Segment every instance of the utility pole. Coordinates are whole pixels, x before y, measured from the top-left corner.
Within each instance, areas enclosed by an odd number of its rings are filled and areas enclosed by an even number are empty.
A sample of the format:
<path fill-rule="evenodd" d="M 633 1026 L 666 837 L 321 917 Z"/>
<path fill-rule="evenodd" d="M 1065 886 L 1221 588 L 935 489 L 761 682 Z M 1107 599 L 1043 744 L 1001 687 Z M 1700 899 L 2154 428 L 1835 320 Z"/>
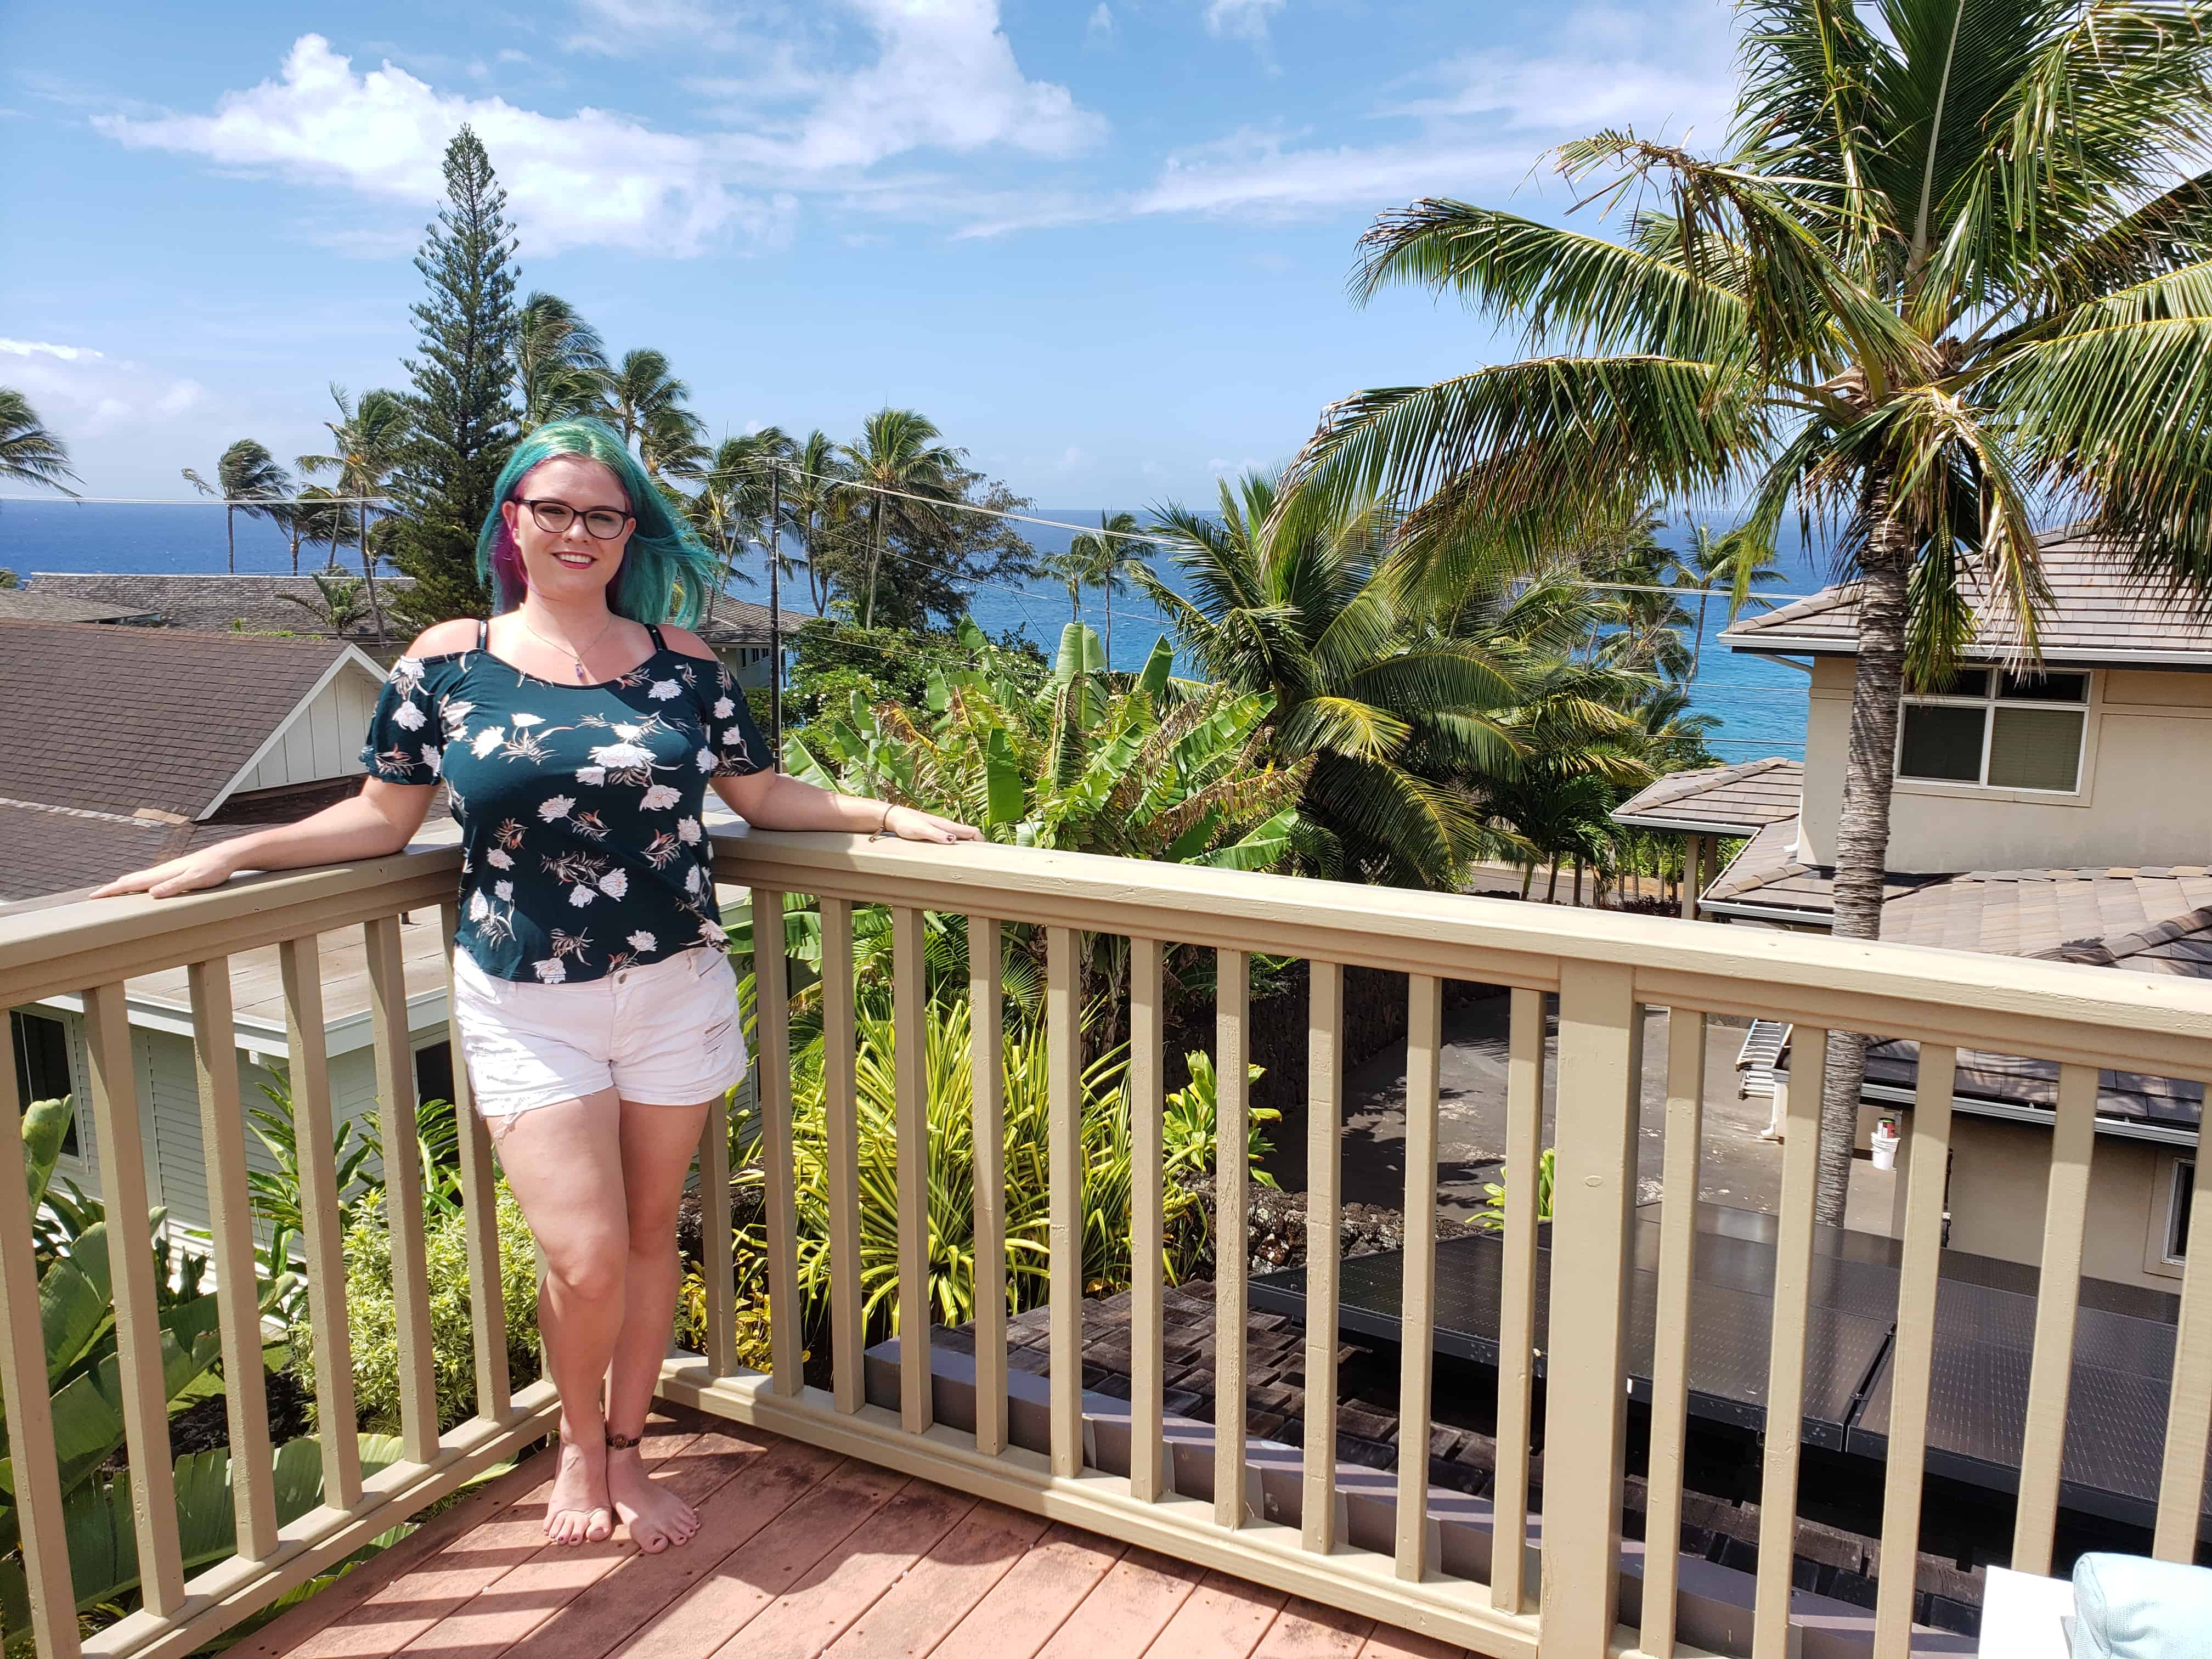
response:
<path fill-rule="evenodd" d="M 781 462 L 771 463 L 769 593 L 770 671 L 770 736 L 773 770 L 781 772 L 781 644 L 780 592 Z"/>

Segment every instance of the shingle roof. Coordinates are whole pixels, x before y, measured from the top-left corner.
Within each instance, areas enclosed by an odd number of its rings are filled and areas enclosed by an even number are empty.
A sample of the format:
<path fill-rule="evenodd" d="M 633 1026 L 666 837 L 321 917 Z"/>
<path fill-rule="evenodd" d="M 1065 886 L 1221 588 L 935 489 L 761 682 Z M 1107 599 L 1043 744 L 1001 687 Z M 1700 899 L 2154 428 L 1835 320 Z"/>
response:
<path fill-rule="evenodd" d="M 1799 812 L 1804 769 L 1802 762 L 1779 757 L 1674 774 L 1658 780 L 1610 813 L 1614 821 L 1628 826 L 1733 836 L 1749 836 L 1768 824 L 1796 817 Z"/>
<path fill-rule="evenodd" d="M 147 809 L 196 819 L 213 805 L 220 792 L 349 647 L 330 639 L 276 639 L 151 629 L 0 621 L 0 798 L 130 817 Z"/>
<path fill-rule="evenodd" d="M 2052 601 L 2048 613 L 2039 619 L 2038 648 L 2045 662 L 2212 667 L 2212 611 L 2130 576 L 2125 556 L 2070 529 L 2055 532 L 2042 542 L 2041 561 Z M 1757 616 L 1741 617 L 1719 636 L 1723 643 L 1741 650 L 1807 652 L 1814 654 L 1855 654 L 1857 642 L 1857 590 L 1848 583 Z M 1968 656 L 2001 658 L 2016 641 L 2014 629 L 1993 618 L 1980 597 L 1979 578 L 1970 572 L 1965 584 L 1975 606 L 1978 635 Z"/>
<path fill-rule="evenodd" d="M 0 619 L 73 623 L 154 622 L 155 614 L 140 606 L 113 601 L 90 599 L 40 586 L 0 589 Z"/>
<path fill-rule="evenodd" d="M 1755 904 L 1792 914 L 1784 919 L 1825 921 L 1832 912 L 1832 869 L 1808 865 L 1796 856 L 1800 829 L 1795 815 L 1762 828 L 1702 893 L 1700 901 Z M 1925 876 L 1890 872 L 1885 878 L 1885 900 L 1894 900 L 1928 884 L 1950 879 L 1942 875 Z"/>

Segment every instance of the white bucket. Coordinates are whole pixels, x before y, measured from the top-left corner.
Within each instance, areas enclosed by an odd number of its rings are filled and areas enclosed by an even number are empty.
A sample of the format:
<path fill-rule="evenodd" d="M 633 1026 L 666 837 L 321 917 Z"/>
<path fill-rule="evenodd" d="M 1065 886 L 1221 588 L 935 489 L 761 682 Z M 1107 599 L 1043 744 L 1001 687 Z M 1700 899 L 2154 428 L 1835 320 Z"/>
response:
<path fill-rule="evenodd" d="M 1894 1133 L 1884 1133 L 1878 1128 L 1870 1138 L 1872 1161 L 1875 1168 L 1882 1170 L 1893 1170 L 1900 1137 Z"/>

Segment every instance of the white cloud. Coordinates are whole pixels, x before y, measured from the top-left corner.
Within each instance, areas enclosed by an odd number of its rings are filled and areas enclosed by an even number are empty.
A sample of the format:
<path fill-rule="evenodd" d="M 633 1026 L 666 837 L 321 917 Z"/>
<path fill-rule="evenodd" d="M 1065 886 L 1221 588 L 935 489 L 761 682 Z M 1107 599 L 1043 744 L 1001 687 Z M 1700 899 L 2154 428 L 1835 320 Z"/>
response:
<path fill-rule="evenodd" d="M 1115 31 L 1115 21 L 1109 5 L 1102 0 L 1088 18 L 1086 37 L 1096 43 L 1111 40 Z"/>
<path fill-rule="evenodd" d="M 1279 217 L 1347 207 L 1372 207 L 1420 195 L 1507 188 L 1526 173 L 1529 158 L 1526 146 L 1486 147 L 1455 138 L 1429 139 L 1395 145 L 1299 149 L 1280 137 L 1247 131 L 1210 145 L 1170 156 L 1152 185 L 1134 197 L 1130 210 L 1137 215 L 1243 212 Z"/>
<path fill-rule="evenodd" d="M 1208 31 L 1218 37 L 1243 39 L 1258 42 L 1265 42 L 1273 15 L 1282 9 L 1285 0 L 1208 0 L 1204 16 Z"/>
<path fill-rule="evenodd" d="M 1107 129 L 1061 85 L 1024 77 L 999 21 L 997 0 L 957 0 L 926 8 L 902 0 L 842 0 L 877 46 L 874 61 L 854 70 L 814 67 L 794 47 L 765 63 L 775 82 L 764 100 L 759 82 L 693 82 L 694 89 L 728 94 L 731 131 L 669 133 L 620 112 L 586 107 L 559 118 L 519 107 L 501 98 L 447 93 L 389 62 L 362 71 L 318 33 L 301 36 L 272 80 L 221 96 L 212 114 L 112 114 L 94 118 L 99 130 L 128 145 L 197 155 L 228 167 L 271 171 L 306 184 L 341 183 L 363 196 L 427 210 L 443 195 L 440 164 L 450 137 L 466 121 L 485 143 L 529 252 L 599 244 L 674 256 L 696 255 L 738 234 L 766 242 L 785 236 L 798 204 L 791 191 L 854 190 L 869 167 L 918 149 L 972 152 L 995 145 L 1045 156 L 1066 156 L 1098 141 Z M 696 4 L 673 14 L 639 0 L 587 0 L 607 27 L 665 28 L 675 15 L 707 26 L 714 15 Z M 373 252 L 412 243 L 394 227 L 352 227 L 343 234 L 349 251 Z M 778 99 L 799 109 L 763 112 Z"/>
<path fill-rule="evenodd" d="M 4 377 L 27 397 L 46 425 L 70 441 L 118 429 L 135 430 L 149 424 L 175 420 L 202 407 L 208 398 L 205 388 L 191 379 L 165 375 L 90 347 L 0 337 L 0 357 L 10 359 Z"/>

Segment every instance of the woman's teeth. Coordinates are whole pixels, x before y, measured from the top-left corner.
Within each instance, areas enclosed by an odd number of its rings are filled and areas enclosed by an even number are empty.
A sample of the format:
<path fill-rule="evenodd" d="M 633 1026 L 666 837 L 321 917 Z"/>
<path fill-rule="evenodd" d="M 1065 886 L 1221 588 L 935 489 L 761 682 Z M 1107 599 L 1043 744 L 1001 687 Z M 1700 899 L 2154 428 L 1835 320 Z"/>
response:
<path fill-rule="evenodd" d="M 563 553 L 556 553 L 555 556 L 558 562 L 569 568 L 580 569 L 590 568 L 594 561 L 590 556 Z"/>

